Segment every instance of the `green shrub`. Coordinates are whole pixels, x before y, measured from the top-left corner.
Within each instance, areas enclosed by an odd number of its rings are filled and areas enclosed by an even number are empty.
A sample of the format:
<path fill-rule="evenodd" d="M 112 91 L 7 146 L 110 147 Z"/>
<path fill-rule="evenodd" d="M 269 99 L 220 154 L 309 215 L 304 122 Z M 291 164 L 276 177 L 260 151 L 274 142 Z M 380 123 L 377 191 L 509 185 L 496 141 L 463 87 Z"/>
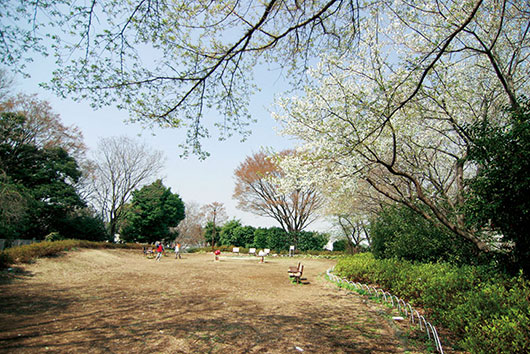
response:
<path fill-rule="evenodd" d="M 530 290 L 528 281 L 520 277 L 503 283 L 489 283 L 481 286 L 474 292 L 468 293 L 468 300 L 456 309 L 455 313 L 463 313 L 467 314 L 462 320 L 465 325 L 464 344 L 465 348 L 473 348 L 473 352 L 480 353 L 530 353 Z"/>
<path fill-rule="evenodd" d="M 521 353 L 530 351 L 530 283 L 521 276 L 514 278 L 495 272 L 491 268 L 484 266 L 457 266 L 445 263 L 435 264 L 414 264 L 410 262 L 393 259 L 377 260 L 369 253 L 340 258 L 335 269 L 340 276 L 359 282 L 375 284 L 412 304 L 420 306 L 424 309 L 430 321 L 448 329 L 461 338 L 460 343 L 467 350 L 474 353 Z"/>
<path fill-rule="evenodd" d="M 371 253 L 362 253 L 353 257 L 349 257 L 345 258 L 338 262 L 335 268 L 335 271 L 342 276 L 359 282 L 374 283 L 373 279 L 373 275 L 375 270 L 376 261 Z"/>
<path fill-rule="evenodd" d="M 372 251 L 376 259 L 395 258 L 423 262 L 433 262 L 444 261 L 456 264 L 475 264 L 479 261 L 476 247 L 472 243 L 457 236 L 449 230 L 440 228 L 406 206 L 400 205 L 388 206 L 370 222 L 370 229 L 372 240 Z"/>
<path fill-rule="evenodd" d="M 317 232 L 304 231 L 300 231 L 296 236 L 298 243 L 297 247 L 302 252 L 315 250 L 318 251 L 323 250 L 324 246 L 328 243 L 329 237 L 328 235 Z M 293 235 L 290 236 L 293 237 Z"/>
<path fill-rule="evenodd" d="M 336 251 L 344 251 L 347 249 L 348 241 L 345 239 L 341 239 L 333 242 L 333 250 Z"/>

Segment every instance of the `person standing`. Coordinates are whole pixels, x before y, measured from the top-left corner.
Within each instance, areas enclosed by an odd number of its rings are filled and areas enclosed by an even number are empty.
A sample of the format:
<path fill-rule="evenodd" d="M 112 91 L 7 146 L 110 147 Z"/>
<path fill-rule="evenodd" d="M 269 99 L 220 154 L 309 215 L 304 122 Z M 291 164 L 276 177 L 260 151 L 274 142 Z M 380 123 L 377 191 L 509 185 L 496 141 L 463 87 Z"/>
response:
<path fill-rule="evenodd" d="M 181 259 L 180 249 L 181 247 L 180 243 L 176 243 L 175 250 L 175 258 Z"/>
<path fill-rule="evenodd" d="M 163 249 L 162 243 L 161 243 L 157 241 L 156 246 L 156 250 L 157 254 L 156 257 L 156 261 L 160 261 L 162 255 Z"/>

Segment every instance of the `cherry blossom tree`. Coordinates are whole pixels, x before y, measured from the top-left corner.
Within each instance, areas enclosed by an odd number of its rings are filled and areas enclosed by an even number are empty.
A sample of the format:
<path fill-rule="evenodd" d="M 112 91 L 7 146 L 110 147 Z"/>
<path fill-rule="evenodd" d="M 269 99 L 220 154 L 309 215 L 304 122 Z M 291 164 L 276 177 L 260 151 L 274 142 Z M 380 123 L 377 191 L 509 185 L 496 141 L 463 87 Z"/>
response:
<path fill-rule="evenodd" d="M 528 93 L 530 16 L 527 5 L 506 1 L 464 1 L 432 2 L 381 1 L 367 6 L 359 28 L 361 33 L 355 57 L 324 54 L 320 62 L 311 72 L 313 80 L 299 96 L 281 99 L 275 116 L 284 126 L 284 133 L 305 141 L 299 153 L 285 160 L 281 167 L 295 184 L 303 177 L 325 188 L 339 180 L 344 190 L 355 191 L 361 181 L 368 183 L 375 191 L 391 201 L 403 203 L 434 223 L 443 226 L 472 243 L 483 252 L 495 246 L 477 230 L 467 226 L 462 212 L 465 179 L 476 174 L 476 166 L 464 163 L 469 143 L 468 126 L 474 122 L 486 120 L 492 122 L 505 119 L 504 108 L 508 104 L 517 109 L 517 96 Z"/>

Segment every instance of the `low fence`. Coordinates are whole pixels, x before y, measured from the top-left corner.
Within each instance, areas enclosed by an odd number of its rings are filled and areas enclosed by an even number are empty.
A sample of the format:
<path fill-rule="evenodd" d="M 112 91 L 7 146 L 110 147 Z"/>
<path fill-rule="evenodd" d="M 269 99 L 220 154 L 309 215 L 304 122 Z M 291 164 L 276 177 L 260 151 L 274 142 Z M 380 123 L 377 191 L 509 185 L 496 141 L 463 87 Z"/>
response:
<path fill-rule="evenodd" d="M 6 248 L 18 246 L 31 244 L 33 243 L 40 242 L 40 240 L 36 240 L 18 239 L 11 240 L 9 239 L 0 239 L 0 251 L 5 249 Z"/>
<path fill-rule="evenodd" d="M 415 319 L 419 324 L 420 330 L 425 331 L 429 339 L 434 341 L 436 349 L 439 353 L 443 354 L 443 349 L 436 328 L 421 315 L 420 315 L 418 311 L 413 309 L 411 305 L 398 297 L 387 292 L 382 289 L 356 282 L 350 281 L 344 278 L 341 278 L 333 274 L 333 268 L 327 269 L 327 276 L 333 281 L 340 284 L 347 284 L 353 287 L 367 292 L 371 295 L 382 298 L 387 303 L 391 303 L 392 307 L 397 307 L 398 311 L 406 317 L 409 317 L 411 324 L 416 324 Z"/>

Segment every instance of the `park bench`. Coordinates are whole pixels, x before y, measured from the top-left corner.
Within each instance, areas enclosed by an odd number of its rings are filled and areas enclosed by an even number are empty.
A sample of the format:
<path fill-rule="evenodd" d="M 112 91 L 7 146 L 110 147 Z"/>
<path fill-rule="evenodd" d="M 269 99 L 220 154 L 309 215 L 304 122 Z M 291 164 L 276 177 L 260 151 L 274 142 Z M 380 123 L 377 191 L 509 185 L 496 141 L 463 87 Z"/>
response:
<path fill-rule="evenodd" d="M 292 273 L 297 272 L 299 271 L 301 266 L 301 262 L 298 262 L 298 264 L 295 268 L 295 266 L 290 266 L 288 270 L 288 273 Z"/>
<path fill-rule="evenodd" d="M 289 277 L 294 279 L 297 282 L 295 283 L 300 283 L 302 278 L 304 267 L 304 266 L 299 263 L 299 267 L 290 267 L 289 273 Z"/>
<path fill-rule="evenodd" d="M 264 255 L 267 256 L 270 254 L 270 249 L 265 249 L 262 251 L 266 254 Z"/>
<path fill-rule="evenodd" d="M 232 252 L 234 253 L 238 253 L 236 254 L 239 255 L 240 249 L 239 247 L 233 247 L 233 248 Z"/>
<path fill-rule="evenodd" d="M 254 255 L 255 257 L 256 253 L 256 248 L 250 248 L 248 252 L 249 254 L 250 255 Z"/>

